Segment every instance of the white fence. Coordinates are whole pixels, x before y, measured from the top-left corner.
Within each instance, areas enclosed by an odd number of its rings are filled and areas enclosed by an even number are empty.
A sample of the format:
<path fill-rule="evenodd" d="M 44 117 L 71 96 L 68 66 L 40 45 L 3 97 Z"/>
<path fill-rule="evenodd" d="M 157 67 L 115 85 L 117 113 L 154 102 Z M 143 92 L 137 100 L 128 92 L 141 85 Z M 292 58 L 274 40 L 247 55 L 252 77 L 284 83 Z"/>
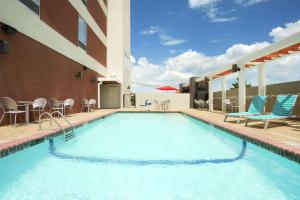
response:
<path fill-rule="evenodd" d="M 150 100 L 152 104 L 151 109 L 152 110 L 153 110 L 157 109 L 154 102 L 157 101 L 160 103 L 161 102 L 168 100 L 170 102 L 168 107 L 173 110 L 180 109 L 185 109 L 189 108 L 190 100 L 190 94 L 174 93 L 137 93 L 136 96 L 136 108 L 140 109 L 145 108 L 145 102 L 146 100 Z"/>

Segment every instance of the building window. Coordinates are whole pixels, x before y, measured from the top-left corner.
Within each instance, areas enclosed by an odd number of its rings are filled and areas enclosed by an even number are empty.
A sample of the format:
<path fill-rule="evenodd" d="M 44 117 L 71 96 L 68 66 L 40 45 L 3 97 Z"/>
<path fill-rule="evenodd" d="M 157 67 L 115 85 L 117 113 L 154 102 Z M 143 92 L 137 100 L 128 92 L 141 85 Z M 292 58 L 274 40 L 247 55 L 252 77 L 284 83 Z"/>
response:
<path fill-rule="evenodd" d="M 78 26 L 78 43 L 81 48 L 86 49 L 87 45 L 87 24 L 79 15 Z"/>
<path fill-rule="evenodd" d="M 18 0 L 31 10 L 38 15 L 40 14 L 40 0 Z"/>

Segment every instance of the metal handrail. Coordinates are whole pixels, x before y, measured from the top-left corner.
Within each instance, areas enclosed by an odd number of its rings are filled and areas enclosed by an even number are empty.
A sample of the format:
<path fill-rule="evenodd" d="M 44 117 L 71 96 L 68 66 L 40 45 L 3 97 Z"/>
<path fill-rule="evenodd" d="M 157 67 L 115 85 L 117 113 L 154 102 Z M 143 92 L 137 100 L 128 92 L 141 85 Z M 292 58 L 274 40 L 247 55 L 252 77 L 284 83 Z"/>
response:
<path fill-rule="evenodd" d="M 52 125 L 52 119 L 55 123 L 63 132 L 65 135 L 65 131 L 62 127 L 57 121 L 58 120 L 55 120 L 51 114 L 47 112 L 42 112 L 44 113 L 40 114 L 39 119 L 39 130 L 41 130 L 42 129 L 41 124 L 41 120 L 44 115 L 47 115 L 50 120 L 50 125 Z"/>
<path fill-rule="evenodd" d="M 57 113 L 55 114 L 57 114 L 65 120 L 69 125 L 72 129 L 72 132 L 74 132 L 74 130 L 75 130 L 73 125 L 72 124 L 61 112 L 57 111 L 54 111 L 50 113 L 53 119 L 53 114 Z"/>

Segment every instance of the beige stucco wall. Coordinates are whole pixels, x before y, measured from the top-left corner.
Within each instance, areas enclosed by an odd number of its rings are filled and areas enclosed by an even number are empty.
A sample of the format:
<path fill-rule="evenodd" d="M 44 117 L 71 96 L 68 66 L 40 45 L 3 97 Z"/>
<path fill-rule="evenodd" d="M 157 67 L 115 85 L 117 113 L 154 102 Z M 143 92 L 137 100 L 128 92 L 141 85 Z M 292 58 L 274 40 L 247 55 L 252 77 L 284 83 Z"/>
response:
<path fill-rule="evenodd" d="M 176 93 L 137 93 L 136 96 L 136 107 L 139 108 L 144 108 L 144 107 L 139 105 L 145 105 L 145 100 L 151 100 L 152 104 L 152 109 L 156 109 L 154 107 L 154 100 L 160 101 L 169 100 L 170 100 L 169 109 L 185 109 L 189 108 L 190 98 L 190 94 Z"/>
<path fill-rule="evenodd" d="M 130 47 L 130 0 L 110 0 L 108 4 L 108 26 L 107 35 L 108 53 L 107 57 L 108 71 L 108 76 L 114 78 L 121 81 L 123 91 L 121 92 L 125 93 L 128 86 L 130 84 L 128 80 L 130 79 L 130 58 L 131 54 Z"/>

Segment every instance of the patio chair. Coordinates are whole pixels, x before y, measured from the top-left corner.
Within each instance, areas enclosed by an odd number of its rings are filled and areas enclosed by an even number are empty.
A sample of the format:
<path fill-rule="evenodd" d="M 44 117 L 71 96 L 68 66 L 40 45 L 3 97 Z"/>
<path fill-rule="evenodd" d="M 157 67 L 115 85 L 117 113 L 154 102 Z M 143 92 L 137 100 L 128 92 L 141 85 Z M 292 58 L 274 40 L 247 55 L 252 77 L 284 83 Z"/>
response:
<path fill-rule="evenodd" d="M 260 115 L 264 112 L 264 108 L 266 103 L 267 97 L 265 96 L 254 96 L 250 105 L 247 112 L 229 113 L 226 114 L 224 119 L 224 123 L 228 117 L 233 117 L 238 118 L 237 123 L 240 123 L 241 118 L 254 115 Z"/>
<path fill-rule="evenodd" d="M 159 107 L 159 101 L 158 100 L 154 100 L 154 108 L 155 110 L 159 110 L 160 105 Z"/>
<path fill-rule="evenodd" d="M 66 99 L 63 104 L 63 113 L 65 116 L 66 110 L 67 109 L 69 109 L 70 112 L 69 113 L 70 115 L 73 111 L 74 100 L 70 98 L 68 99 Z"/>
<path fill-rule="evenodd" d="M 151 109 L 152 104 L 151 100 L 147 99 L 145 101 L 145 106 L 149 112 Z"/>
<path fill-rule="evenodd" d="M 0 125 L 2 121 L 3 120 L 5 115 L 8 114 L 10 115 L 10 124 L 12 124 L 12 115 L 14 115 L 14 127 L 16 124 L 17 115 L 23 113 L 25 114 L 25 111 L 19 110 L 18 109 L 19 106 L 23 106 L 22 105 L 18 105 L 14 100 L 8 97 L 0 97 L 0 106 L 3 112 L 3 114 L 0 120 Z"/>
<path fill-rule="evenodd" d="M 63 115 L 63 109 L 64 111 L 63 104 L 63 103 L 58 101 L 56 98 L 50 98 L 48 101 L 48 102 L 50 109 L 50 113 L 54 111 L 58 111 L 62 113 Z"/>
<path fill-rule="evenodd" d="M 247 126 L 250 119 L 251 120 L 260 121 L 264 121 L 265 123 L 264 129 L 267 129 L 268 126 L 270 121 L 275 120 L 283 120 L 283 124 L 285 120 L 286 119 L 290 117 L 291 117 L 294 105 L 295 105 L 297 99 L 297 95 L 291 95 L 285 96 L 282 95 L 278 96 L 274 105 L 273 108 L 272 112 L 269 114 L 262 115 L 252 116 L 247 117 L 247 120 L 245 126 Z"/>
<path fill-rule="evenodd" d="M 169 100 L 165 100 L 164 103 L 164 110 L 168 110 L 169 108 L 170 100 L 168 99 Z"/>
<path fill-rule="evenodd" d="M 195 99 L 194 100 L 194 104 L 195 104 L 197 109 L 201 108 L 200 107 L 200 103 L 199 100 Z"/>
<path fill-rule="evenodd" d="M 199 100 L 195 99 L 194 102 L 196 105 L 197 109 L 201 109 L 199 108 L 205 109 L 206 107 L 206 101 L 205 101 L 201 99 L 197 99 Z"/>
<path fill-rule="evenodd" d="M 35 118 L 35 113 L 38 112 L 38 116 L 40 116 L 40 115 L 44 110 L 47 103 L 47 100 L 44 98 L 37 98 L 39 99 L 35 99 L 32 104 L 32 110 L 29 110 L 34 113 L 34 120 Z"/>
<path fill-rule="evenodd" d="M 96 104 L 97 103 L 95 99 L 90 99 L 89 102 L 90 107 L 94 108 L 92 109 L 94 112 Z"/>
<path fill-rule="evenodd" d="M 91 111 L 90 110 L 91 105 L 89 104 L 89 100 L 85 98 L 84 98 L 82 99 L 81 100 L 81 112 L 84 112 L 85 108 L 87 108 L 87 112 Z"/>
<path fill-rule="evenodd" d="M 238 106 L 236 101 L 228 99 L 225 99 L 224 103 L 225 105 L 225 110 L 226 112 L 228 105 L 230 108 L 231 112 L 236 112 L 234 111 L 238 110 L 239 106 Z"/>

